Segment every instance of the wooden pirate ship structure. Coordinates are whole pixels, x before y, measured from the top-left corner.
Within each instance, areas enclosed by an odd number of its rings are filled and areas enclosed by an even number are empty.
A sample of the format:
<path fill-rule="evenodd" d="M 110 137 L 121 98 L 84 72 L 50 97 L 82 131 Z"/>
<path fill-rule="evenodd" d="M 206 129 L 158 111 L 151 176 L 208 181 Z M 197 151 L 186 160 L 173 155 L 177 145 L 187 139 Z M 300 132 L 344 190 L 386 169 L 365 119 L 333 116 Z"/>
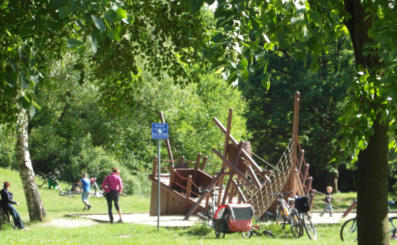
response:
<path fill-rule="evenodd" d="M 218 128 L 224 133 L 225 141 L 223 152 L 213 149 L 213 153 L 223 161 L 219 171 L 212 175 L 204 170 L 209 158 L 198 153 L 196 160 L 190 161 L 184 158 L 174 161 L 169 140 L 166 140 L 168 155 L 169 159 L 162 160 L 162 166 L 166 165 L 167 173 L 156 173 L 158 158 L 153 159 L 153 171 L 149 178 L 152 182 L 150 215 L 157 215 L 157 181 L 160 177 L 160 215 L 185 215 L 185 219 L 198 212 L 206 213 L 212 196 L 210 191 L 202 190 L 218 190 L 218 196 L 217 204 L 248 203 L 253 206 L 256 216 L 260 217 L 273 206 L 277 197 L 270 193 L 283 192 L 290 192 L 290 196 L 295 195 L 312 195 L 316 193 L 312 188 L 312 179 L 309 175 L 309 164 L 305 162 L 304 151 L 299 144 L 298 128 L 300 95 L 297 91 L 294 100 L 294 107 L 292 131 L 292 137 L 288 145 L 282 154 L 277 164 L 273 164 L 271 170 L 264 169 L 253 159 L 249 142 L 239 142 L 231 135 L 232 117 L 233 110 L 229 108 L 229 113 L 226 128 L 217 118 L 212 119 Z M 165 122 L 163 115 L 161 113 L 161 121 Z"/>

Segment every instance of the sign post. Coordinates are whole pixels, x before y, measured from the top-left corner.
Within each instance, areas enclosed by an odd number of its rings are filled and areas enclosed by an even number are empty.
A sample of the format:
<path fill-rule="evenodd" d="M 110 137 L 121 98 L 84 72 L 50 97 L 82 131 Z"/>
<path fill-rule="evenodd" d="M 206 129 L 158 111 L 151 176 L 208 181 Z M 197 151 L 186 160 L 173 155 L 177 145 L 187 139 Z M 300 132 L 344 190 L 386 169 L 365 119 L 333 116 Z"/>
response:
<path fill-rule="evenodd" d="M 168 124 L 164 123 L 152 123 L 152 127 L 151 129 L 152 135 L 152 139 L 158 139 L 158 162 L 157 167 L 158 165 L 157 171 L 157 175 L 158 193 L 157 204 L 158 208 L 157 223 L 157 230 L 159 230 L 160 222 L 160 215 L 161 211 L 160 206 L 160 196 L 161 198 L 160 191 L 160 169 L 161 171 L 160 162 L 161 164 L 160 155 L 161 151 L 160 150 L 160 140 L 168 139 Z"/>

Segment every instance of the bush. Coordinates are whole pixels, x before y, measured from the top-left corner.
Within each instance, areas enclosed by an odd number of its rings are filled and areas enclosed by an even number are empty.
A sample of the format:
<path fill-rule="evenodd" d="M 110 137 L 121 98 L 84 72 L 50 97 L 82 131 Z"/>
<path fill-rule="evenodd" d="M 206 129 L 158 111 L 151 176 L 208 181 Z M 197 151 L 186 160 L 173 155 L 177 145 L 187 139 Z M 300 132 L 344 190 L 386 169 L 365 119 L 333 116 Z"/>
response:
<path fill-rule="evenodd" d="M 128 172 L 128 170 L 122 167 L 121 170 L 121 176 L 123 180 L 124 191 L 123 192 L 127 194 L 130 194 L 144 196 L 150 195 L 151 188 L 151 184 L 150 181 L 145 173 L 140 173 L 135 175 Z"/>

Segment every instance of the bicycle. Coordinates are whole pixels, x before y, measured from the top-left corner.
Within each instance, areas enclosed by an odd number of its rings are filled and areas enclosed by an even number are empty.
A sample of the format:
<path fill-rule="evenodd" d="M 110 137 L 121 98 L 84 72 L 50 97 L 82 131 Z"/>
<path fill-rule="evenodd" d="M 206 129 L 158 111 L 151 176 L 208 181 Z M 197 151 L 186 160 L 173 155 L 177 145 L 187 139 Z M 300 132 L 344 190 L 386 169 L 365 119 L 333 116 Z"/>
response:
<path fill-rule="evenodd" d="M 312 222 L 311 217 L 309 213 L 310 210 L 309 197 L 305 196 L 300 196 L 302 197 L 295 197 L 294 200 L 294 204 L 295 208 L 298 212 L 299 221 L 301 228 L 300 232 L 300 236 L 303 236 L 303 232 L 305 231 L 309 239 L 313 240 L 317 240 L 317 233 L 313 223 Z"/>
<path fill-rule="evenodd" d="M 341 227 L 340 233 L 340 237 L 342 241 L 357 241 L 357 217 L 355 217 L 349 219 L 345 221 Z M 388 217 L 389 225 L 389 229 L 390 239 L 392 240 L 396 240 L 397 238 L 397 216 L 393 216 L 395 217 Z"/>
<path fill-rule="evenodd" d="M 205 215 L 206 222 L 207 226 L 213 228 L 214 224 L 214 216 L 217 209 L 218 190 L 218 188 L 216 187 L 212 189 L 207 189 L 201 190 L 203 189 L 199 188 L 199 193 L 204 194 L 208 192 L 210 192 L 211 193 L 210 198 L 210 202 L 208 206 L 207 212 Z"/>
<path fill-rule="evenodd" d="M 295 208 L 291 207 L 287 202 L 284 197 L 284 194 L 289 194 L 292 192 L 283 192 L 285 193 L 279 192 L 281 193 L 270 193 L 270 195 L 277 196 L 278 196 L 277 199 L 278 205 L 276 209 L 276 214 L 275 218 L 278 225 L 282 224 L 282 229 L 285 230 L 286 225 L 289 225 L 293 237 L 297 238 L 301 236 L 302 230 L 299 219 L 298 212 Z M 288 198 L 288 200 L 291 204 L 295 199 L 293 198 Z"/>
<path fill-rule="evenodd" d="M 59 166 L 54 169 L 54 172 L 51 171 L 47 173 L 42 172 L 38 172 L 37 174 L 43 181 L 40 183 L 36 185 L 40 188 L 41 188 L 45 185 L 48 184 L 48 189 L 54 188 L 55 189 L 61 188 L 60 187 L 58 182 L 58 178 L 63 174 L 63 168 Z"/>

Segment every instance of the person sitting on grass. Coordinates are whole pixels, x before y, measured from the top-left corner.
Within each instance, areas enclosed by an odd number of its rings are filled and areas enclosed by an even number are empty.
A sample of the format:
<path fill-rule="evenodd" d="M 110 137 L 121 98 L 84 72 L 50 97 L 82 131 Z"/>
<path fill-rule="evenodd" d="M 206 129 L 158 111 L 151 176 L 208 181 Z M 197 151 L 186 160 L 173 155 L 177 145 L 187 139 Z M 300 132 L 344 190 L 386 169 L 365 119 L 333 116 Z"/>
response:
<path fill-rule="evenodd" d="M 19 205 L 19 202 L 15 201 L 13 201 L 13 194 L 7 190 L 10 186 L 10 182 L 6 181 L 4 183 L 4 188 L 0 191 L 1 195 L 1 206 L 5 212 L 8 212 L 12 216 L 14 223 L 15 227 L 16 227 L 21 230 L 25 230 L 24 225 L 21 219 L 19 214 L 15 208 L 11 205 Z"/>

